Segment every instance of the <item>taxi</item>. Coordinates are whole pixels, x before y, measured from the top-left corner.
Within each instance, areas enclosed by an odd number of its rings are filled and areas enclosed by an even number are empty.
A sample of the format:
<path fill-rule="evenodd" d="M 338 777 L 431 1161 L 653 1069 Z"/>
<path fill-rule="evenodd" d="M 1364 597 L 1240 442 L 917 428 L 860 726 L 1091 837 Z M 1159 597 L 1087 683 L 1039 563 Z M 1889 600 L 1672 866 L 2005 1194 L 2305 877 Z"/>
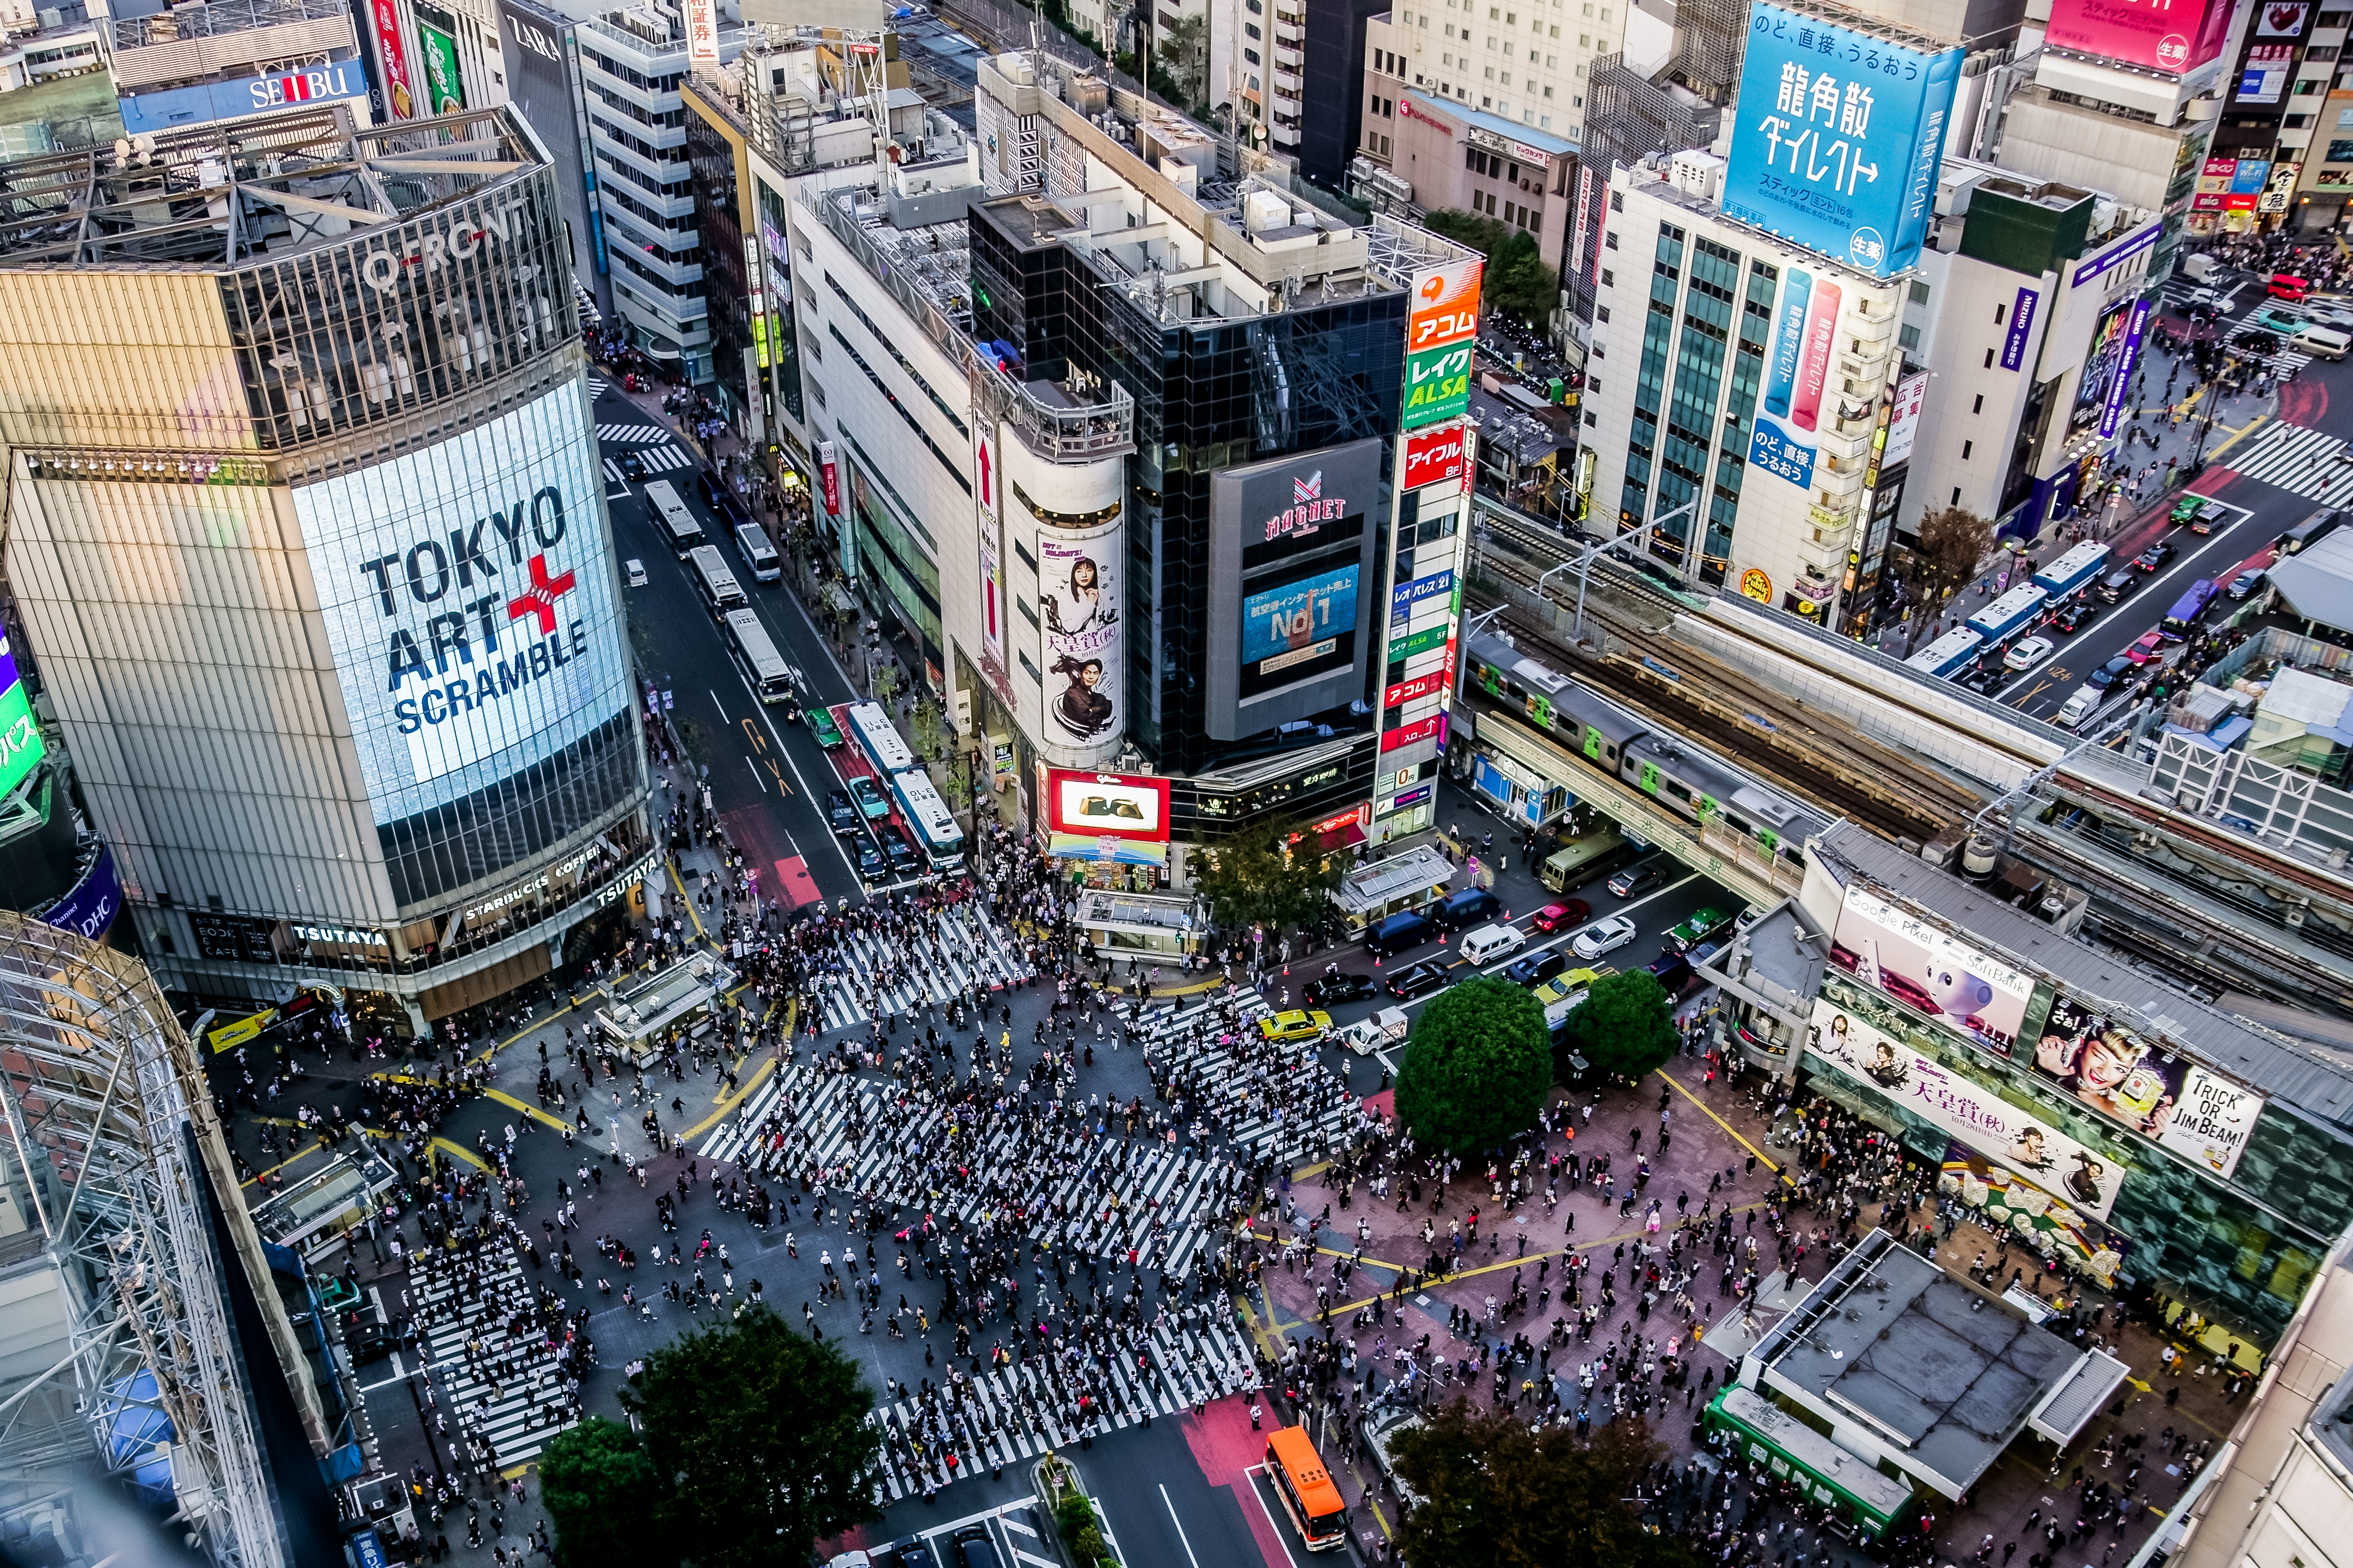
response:
<path fill-rule="evenodd" d="M 1259 1019 L 1259 1028 L 1263 1038 L 1271 1042 L 1286 1042 L 1316 1039 L 1329 1032 L 1332 1026 L 1331 1016 L 1324 1011 L 1294 1009 L 1271 1015 Z"/>

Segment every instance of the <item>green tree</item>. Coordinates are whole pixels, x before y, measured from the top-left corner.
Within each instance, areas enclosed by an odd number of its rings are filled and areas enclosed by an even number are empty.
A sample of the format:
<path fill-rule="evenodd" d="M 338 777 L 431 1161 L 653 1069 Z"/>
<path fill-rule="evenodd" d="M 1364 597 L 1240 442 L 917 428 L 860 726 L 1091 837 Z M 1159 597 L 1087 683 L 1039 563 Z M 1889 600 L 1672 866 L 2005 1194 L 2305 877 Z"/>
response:
<path fill-rule="evenodd" d="M 1496 977 L 1481 976 L 1446 990 L 1425 1007 L 1413 1026 L 1397 1079 L 1395 1105 L 1399 1121 L 1415 1140 L 1468 1156 L 1492 1148 L 1533 1124 L 1549 1092 L 1553 1076 L 1544 1008 L 1527 990 Z"/>
<path fill-rule="evenodd" d="M 1646 1526 L 1640 1508 L 1628 1502 L 1649 1468 L 1665 1455 L 1642 1422 L 1612 1421 L 1581 1442 L 1573 1428 L 1546 1424 L 1535 1429 L 1509 1412 L 1479 1412 L 1460 1399 L 1395 1439 L 1395 1460 L 1400 1479 L 1425 1500 L 1401 1523 L 1397 1541 L 1402 1559 L 1419 1568 L 1473 1563 L 1499 1568 L 1551 1568 L 1571 1561 L 1588 1568 L 1694 1568 L 1695 1559 L 1681 1537 Z"/>
<path fill-rule="evenodd" d="M 806 1339 L 765 1305 L 674 1342 L 648 1356 L 641 1386 L 620 1389 L 622 1405 L 643 1423 L 645 1449 L 656 1475 L 672 1482 L 652 1511 L 655 1522 L 667 1540 L 691 1543 L 697 1568 L 806 1568 L 813 1542 L 880 1517 L 871 1493 L 881 1436 L 867 1421 L 875 1401 L 854 1364 L 829 1342 Z"/>
<path fill-rule="evenodd" d="M 1179 16 L 1165 31 L 1155 51 L 1163 79 L 1176 89 L 1175 101 L 1186 106 L 1199 105 L 1206 100 L 1208 51 L 1207 14 Z"/>
<path fill-rule="evenodd" d="M 1569 1013 L 1565 1042 L 1597 1070 L 1635 1080 L 1673 1058 L 1679 1044 L 1670 1000 L 1655 976 L 1639 970 L 1601 976 L 1589 986 L 1587 999 Z M 1560 1076 L 1568 1077 L 1564 1062 Z"/>
<path fill-rule="evenodd" d="M 1943 591 L 1968 584 L 1976 574 L 1992 543 L 1992 524 L 1964 507 L 1954 506 L 1935 510 L 1920 519 L 1914 554 L 1917 586 L 1925 598 L 1933 600 Z"/>
<path fill-rule="evenodd" d="M 654 1509 L 661 1492 L 658 1476 L 638 1436 L 625 1426 L 603 1416 L 593 1416 L 558 1435 L 544 1449 L 540 1462 L 542 1500 L 554 1526 L 558 1560 L 567 1568 L 657 1568 L 678 1562 L 677 1550 L 664 1550 L 662 1538 L 652 1527 Z"/>
<path fill-rule="evenodd" d="M 1337 887 L 1345 870 L 1336 857 L 1324 856 L 1304 840 L 1292 841 L 1303 830 L 1290 820 L 1268 816 L 1250 820 L 1231 835 L 1207 844 L 1190 858 L 1194 881 L 1219 923 L 1236 930 L 1262 925 L 1271 942 L 1286 930 L 1314 925 L 1329 909 L 1329 890 Z"/>
<path fill-rule="evenodd" d="M 1542 262 L 1539 244 L 1532 234 L 1495 218 L 1454 210 L 1442 210 L 1428 215 L 1423 221 L 1433 231 L 1479 251 L 1488 260 L 1482 285 L 1482 309 L 1514 318 L 1541 330 L 1559 305 L 1558 272 Z"/>

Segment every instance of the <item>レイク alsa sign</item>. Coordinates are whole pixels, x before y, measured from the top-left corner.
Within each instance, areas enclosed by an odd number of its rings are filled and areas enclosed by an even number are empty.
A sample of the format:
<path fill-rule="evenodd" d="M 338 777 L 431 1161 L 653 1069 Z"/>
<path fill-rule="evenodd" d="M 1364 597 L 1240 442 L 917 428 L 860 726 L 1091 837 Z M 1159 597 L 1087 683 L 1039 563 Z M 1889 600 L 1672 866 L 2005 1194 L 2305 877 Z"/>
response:
<path fill-rule="evenodd" d="M 1964 56 L 1958 47 L 1930 53 L 1771 4 L 1754 0 L 1725 181 L 1723 212 L 1875 277 L 1885 279 L 1914 265 L 1925 237 L 1942 146 Z"/>

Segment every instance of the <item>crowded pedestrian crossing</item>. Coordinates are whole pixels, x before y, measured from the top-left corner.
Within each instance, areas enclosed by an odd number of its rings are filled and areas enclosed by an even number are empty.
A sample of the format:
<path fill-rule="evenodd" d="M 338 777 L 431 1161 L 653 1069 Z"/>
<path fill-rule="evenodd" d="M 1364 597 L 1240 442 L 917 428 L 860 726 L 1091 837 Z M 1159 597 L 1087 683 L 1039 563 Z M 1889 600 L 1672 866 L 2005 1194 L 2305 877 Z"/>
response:
<path fill-rule="evenodd" d="M 2353 454 L 2344 437 L 2284 422 L 2274 422 L 2244 446 L 2219 459 L 2222 465 L 2242 475 L 2327 505 L 2353 505 Z"/>
<path fill-rule="evenodd" d="M 473 1447 L 479 1468 L 498 1470 L 533 1460 L 557 1433 L 577 1423 L 577 1408 L 557 1355 L 536 1323 L 541 1309 L 537 1289 L 526 1279 L 511 1247 L 491 1248 L 488 1263 L 427 1252 L 417 1255 L 411 1269 L 409 1289 L 424 1350 L 446 1405 L 453 1436 Z"/>
<path fill-rule="evenodd" d="M 1129 1330 L 1119 1353 L 1086 1358 L 1084 1380 L 1055 1368 L 1045 1356 L 999 1364 L 974 1377 L 954 1373 L 949 1384 L 924 1395 L 908 1394 L 879 1408 L 871 1418 L 884 1433 L 877 1501 L 886 1505 L 980 1472 L 1029 1460 L 1050 1448 L 1076 1447 L 1083 1434 L 1100 1435 L 1158 1418 L 1180 1415 L 1217 1397 L 1257 1386 L 1256 1369 L 1249 1346 L 1227 1312 L 1198 1309 L 1183 1317 L 1166 1317 L 1143 1335 Z"/>
<path fill-rule="evenodd" d="M 785 1063 L 760 1086 L 739 1117 L 723 1126 L 698 1151 L 706 1158 L 743 1164 L 770 1176 L 943 1216 L 953 1213 L 969 1224 L 1012 1215 L 1023 1235 L 1067 1253 L 1138 1263 L 1181 1279 L 1201 1262 L 1240 1185 L 1239 1174 L 1226 1159 L 1115 1136 L 1100 1110 L 1094 1128 L 1048 1128 L 1010 1117 L 985 1115 L 973 1126 L 971 1107 L 904 1099 L 895 1085 L 797 1063 Z M 954 1161 L 938 1156 L 953 1145 Z"/>
<path fill-rule="evenodd" d="M 1026 980 L 1034 972 L 1012 946 L 1005 931 L 975 904 L 963 903 L 937 910 L 931 928 L 908 943 L 863 929 L 846 931 L 836 952 L 840 967 L 810 978 L 822 1010 L 821 1028 L 828 1032 L 946 1004 L 958 996 L 970 997 L 976 984 L 994 989 Z"/>
<path fill-rule="evenodd" d="M 1238 989 L 1197 1000 L 1140 1009 L 1129 1021 L 1129 1032 L 1164 1072 L 1181 1072 L 1187 1081 L 1200 1085 L 1204 1110 L 1233 1150 L 1249 1158 L 1271 1156 L 1280 1164 L 1294 1164 L 1321 1156 L 1347 1135 L 1360 1111 L 1342 1078 L 1324 1065 L 1318 1042 L 1268 1043 L 1259 1033 L 1259 1021 L 1276 1011 L 1255 989 Z"/>
<path fill-rule="evenodd" d="M 692 459 L 675 445 L 640 449 L 634 454 L 650 471 L 668 471 L 692 466 Z M 617 483 L 626 482 L 626 476 L 617 458 L 607 458 L 603 460 L 603 468 L 608 480 Z"/>

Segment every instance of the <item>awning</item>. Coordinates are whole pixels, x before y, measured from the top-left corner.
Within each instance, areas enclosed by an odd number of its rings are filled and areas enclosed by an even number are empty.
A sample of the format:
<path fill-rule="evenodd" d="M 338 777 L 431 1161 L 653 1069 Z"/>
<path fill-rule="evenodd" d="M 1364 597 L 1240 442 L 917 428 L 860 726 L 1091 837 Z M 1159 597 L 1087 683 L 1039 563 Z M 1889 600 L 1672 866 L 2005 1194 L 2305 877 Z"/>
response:
<path fill-rule="evenodd" d="M 2030 1415 L 2029 1426 L 2063 1449 L 2131 1374 L 2129 1366 L 2101 1350 L 2087 1350 Z"/>

